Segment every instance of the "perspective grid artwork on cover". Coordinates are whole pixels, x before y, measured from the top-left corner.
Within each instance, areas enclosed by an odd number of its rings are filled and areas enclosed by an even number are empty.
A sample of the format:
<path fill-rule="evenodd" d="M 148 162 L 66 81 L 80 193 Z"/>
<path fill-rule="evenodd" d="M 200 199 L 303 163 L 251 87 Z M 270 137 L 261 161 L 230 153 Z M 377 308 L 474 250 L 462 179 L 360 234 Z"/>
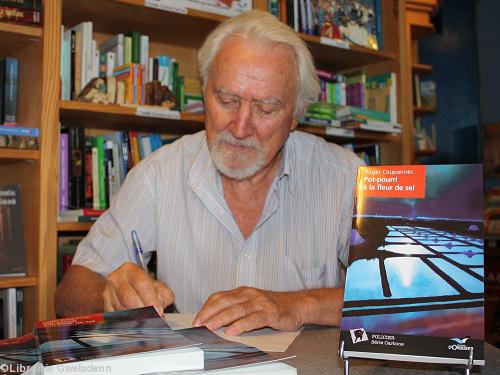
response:
<path fill-rule="evenodd" d="M 341 341 L 344 345 L 344 356 L 442 363 L 465 363 L 472 353 L 475 365 L 484 365 L 484 278 L 482 165 L 407 165 L 382 167 L 362 167 L 358 169 L 357 191 L 341 326 Z"/>

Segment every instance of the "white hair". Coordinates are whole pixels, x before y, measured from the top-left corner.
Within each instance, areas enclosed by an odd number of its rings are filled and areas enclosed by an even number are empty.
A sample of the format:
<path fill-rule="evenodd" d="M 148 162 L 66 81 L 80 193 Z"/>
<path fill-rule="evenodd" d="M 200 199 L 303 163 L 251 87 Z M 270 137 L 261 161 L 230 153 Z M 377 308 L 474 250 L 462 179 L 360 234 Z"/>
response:
<path fill-rule="evenodd" d="M 319 82 L 312 57 L 306 45 L 290 27 L 281 22 L 277 18 L 266 12 L 258 10 L 249 10 L 235 17 L 226 20 L 210 33 L 198 54 L 198 63 L 204 92 L 210 72 L 212 63 L 225 41 L 232 36 L 252 37 L 264 42 L 281 44 L 290 48 L 295 56 L 298 69 L 298 90 L 294 114 L 298 116 L 304 113 L 308 104 L 317 101 L 320 91 Z"/>

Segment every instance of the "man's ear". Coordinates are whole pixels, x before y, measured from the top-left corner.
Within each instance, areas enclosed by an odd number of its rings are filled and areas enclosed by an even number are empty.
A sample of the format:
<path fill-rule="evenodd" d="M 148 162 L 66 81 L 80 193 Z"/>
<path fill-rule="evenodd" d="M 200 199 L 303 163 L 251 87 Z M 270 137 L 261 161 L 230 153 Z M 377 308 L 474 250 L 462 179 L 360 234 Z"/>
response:
<path fill-rule="evenodd" d="M 297 115 L 295 118 L 294 116 L 290 124 L 290 132 L 294 131 L 297 127 L 299 122 L 299 118 Z"/>

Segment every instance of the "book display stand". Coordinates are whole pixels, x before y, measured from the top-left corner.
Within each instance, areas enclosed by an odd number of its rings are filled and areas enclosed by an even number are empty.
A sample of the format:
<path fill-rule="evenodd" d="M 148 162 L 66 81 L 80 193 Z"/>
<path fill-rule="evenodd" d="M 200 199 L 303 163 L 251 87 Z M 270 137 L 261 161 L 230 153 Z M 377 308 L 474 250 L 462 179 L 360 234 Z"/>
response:
<path fill-rule="evenodd" d="M 343 370 L 344 375 L 349 375 L 349 357 L 345 355 L 344 348 L 344 340 L 341 340 L 339 344 L 339 348 L 338 353 L 339 357 L 342 359 L 343 363 Z M 464 364 L 465 366 L 465 375 L 470 375 L 470 372 L 473 367 L 473 348 L 470 348 L 469 352 L 469 356 L 466 363 Z"/>

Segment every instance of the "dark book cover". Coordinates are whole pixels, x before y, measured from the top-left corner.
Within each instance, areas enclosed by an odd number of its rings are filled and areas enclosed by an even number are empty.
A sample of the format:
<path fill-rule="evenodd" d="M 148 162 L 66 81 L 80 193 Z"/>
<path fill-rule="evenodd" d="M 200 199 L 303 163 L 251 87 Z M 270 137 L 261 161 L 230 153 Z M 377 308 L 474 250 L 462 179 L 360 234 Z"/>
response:
<path fill-rule="evenodd" d="M 9 339 L 0 340 L 0 374 L 7 374 L 12 375 L 21 374 L 27 371 L 38 362 L 38 355 L 37 353 L 35 339 L 33 335 L 30 335 Z"/>
<path fill-rule="evenodd" d="M 171 329 L 156 312 L 152 306 L 142 308 L 82 316 L 36 322 L 35 332 L 42 361 L 44 365 L 56 365 L 73 362 L 128 354 L 149 352 L 169 349 L 191 347 L 193 343 Z"/>
<path fill-rule="evenodd" d="M 484 365 L 484 278 L 482 165 L 407 165 L 409 166 L 363 167 L 358 169 L 357 191 L 341 325 L 341 342 L 346 356 L 351 357 L 466 364 L 472 351 L 474 364 Z"/>
<path fill-rule="evenodd" d="M 26 276 L 23 216 L 22 213 L 21 194 L 19 185 L 5 185 L 0 187 L 0 276 Z"/>
<path fill-rule="evenodd" d="M 85 168 L 85 139 L 84 128 L 78 127 L 68 127 L 69 147 L 69 163 L 70 195 L 70 208 L 75 209 L 84 207 L 85 203 L 85 178 L 84 174 Z"/>
<path fill-rule="evenodd" d="M 0 59 L 0 124 L 1 126 L 4 122 L 4 89 L 5 63 L 5 59 L 1 58 Z"/>

